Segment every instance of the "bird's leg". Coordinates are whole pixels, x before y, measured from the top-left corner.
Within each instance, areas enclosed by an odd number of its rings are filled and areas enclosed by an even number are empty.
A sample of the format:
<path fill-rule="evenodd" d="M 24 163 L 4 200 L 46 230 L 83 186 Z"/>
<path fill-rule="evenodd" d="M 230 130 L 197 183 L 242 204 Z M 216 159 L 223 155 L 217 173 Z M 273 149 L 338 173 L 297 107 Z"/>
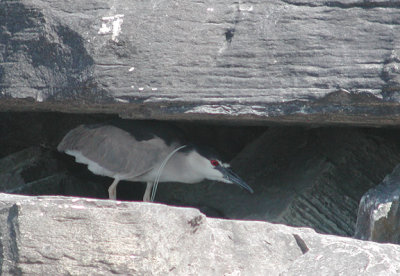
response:
<path fill-rule="evenodd" d="M 109 199 L 116 200 L 116 192 L 117 194 L 116 190 L 119 180 L 120 179 L 116 178 L 114 180 L 108 189 L 109 195 Z"/>
<path fill-rule="evenodd" d="M 154 184 L 154 182 L 147 182 L 147 184 L 143 199 L 143 202 L 148 202 L 152 201 L 150 200 L 151 198 L 151 194 L 152 188 Z"/>

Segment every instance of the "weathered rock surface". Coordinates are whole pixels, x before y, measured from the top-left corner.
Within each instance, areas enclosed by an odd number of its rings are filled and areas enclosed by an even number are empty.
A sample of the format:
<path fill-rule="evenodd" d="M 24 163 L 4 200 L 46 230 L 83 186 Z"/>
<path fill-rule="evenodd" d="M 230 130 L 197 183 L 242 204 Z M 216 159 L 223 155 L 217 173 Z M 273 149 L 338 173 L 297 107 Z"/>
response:
<path fill-rule="evenodd" d="M 361 198 L 367 190 L 377 185 L 400 161 L 400 132 L 393 130 L 389 131 L 368 129 L 280 127 L 272 127 L 242 150 L 231 163 L 232 167 L 256 191 L 252 195 L 232 185 L 206 183 L 194 185 L 161 183 L 156 200 L 170 204 L 195 206 L 210 216 L 230 218 L 266 220 L 290 225 L 311 227 L 318 232 L 349 236 L 354 234 L 358 205 Z"/>
<path fill-rule="evenodd" d="M 112 274 L 129 275 L 324 275 L 398 275 L 400 271 L 400 247 L 396 245 L 386 245 L 363 241 L 317 234 L 310 229 L 293 228 L 264 222 L 223 220 L 207 218 L 197 210 L 188 208 L 179 208 L 156 204 L 132 202 L 122 202 L 76 198 L 50 197 L 27 197 L 4 194 L 0 194 L 0 229 L 1 243 L 0 274 L 5 275 L 108 275 Z"/>
<path fill-rule="evenodd" d="M 360 239 L 381 242 L 400 243 L 400 214 L 399 209 L 400 187 L 400 165 L 398 165 L 391 174 L 386 177 L 381 184 L 369 190 L 361 199 L 359 207 L 355 235 L 355 237 Z"/>
<path fill-rule="evenodd" d="M 93 182 L 78 178 L 69 174 L 63 164 L 54 157 L 54 152 L 50 150 L 39 147 L 31 147 L 10 155 L 4 158 L 0 159 L 0 192 L 30 195 L 67 195 L 93 197 L 105 197 L 106 193 L 103 186 Z"/>
<path fill-rule="evenodd" d="M 57 0 L 0 1 L 0 110 L 55 110 L 73 112 L 110 112 L 133 118 L 172 119 L 216 119 L 316 123 L 342 123 L 364 125 L 399 124 L 400 53 L 398 47 L 400 36 L 399 2 L 372 0 L 337 1 L 285 0 L 238 2 L 226 1 L 166 2 L 116 0 L 63 1 Z"/>

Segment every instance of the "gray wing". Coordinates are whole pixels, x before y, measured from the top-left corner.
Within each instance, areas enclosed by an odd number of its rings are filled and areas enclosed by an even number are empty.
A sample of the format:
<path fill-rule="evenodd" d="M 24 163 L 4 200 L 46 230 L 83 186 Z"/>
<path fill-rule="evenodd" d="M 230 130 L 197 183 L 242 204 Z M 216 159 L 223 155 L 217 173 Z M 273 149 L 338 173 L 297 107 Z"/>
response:
<path fill-rule="evenodd" d="M 106 175 L 112 177 L 117 174 L 120 175 L 128 175 L 132 178 L 145 173 L 161 163 L 164 158 L 175 148 L 175 145 L 168 146 L 158 136 L 147 140 L 138 141 L 131 135 L 127 132 L 119 128 L 109 125 L 97 126 L 95 127 L 82 125 L 68 132 L 58 146 L 57 149 L 71 155 L 75 156 L 78 162 L 76 153 L 81 154 L 84 158 L 80 162 L 88 165 L 89 169 L 96 174 Z M 97 165 L 107 171 L 99 172 L 92 168 Z M 95 166 L 90 162 L 96 162 Z"/>

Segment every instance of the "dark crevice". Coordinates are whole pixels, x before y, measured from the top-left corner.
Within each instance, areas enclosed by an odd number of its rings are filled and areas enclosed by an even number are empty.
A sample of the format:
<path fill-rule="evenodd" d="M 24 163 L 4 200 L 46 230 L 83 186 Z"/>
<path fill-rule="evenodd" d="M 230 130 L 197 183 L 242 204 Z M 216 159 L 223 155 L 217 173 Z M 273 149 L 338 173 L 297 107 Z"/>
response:
<path fill-rule="evenodd" d="M 9 247 L 10 252 L 9 253 L 9 260 L 13 260 L 13 261 L 16 265 L 19 261 L 19 254 L 17 241 L 17 237 L 19 233 L 18 218 L 18 207 L 15 203 L 10 209 L 9 212 L 8 219 L 7 217 L 8 232 L 10 236 L 9 239 L 10 242 Z M 10 267 L 9 273 L 12 275 L 22 275 L 21 269 L 16 266 L 15 266 L 11 268 Z"/>
<path fill-rule="evenodd" d="M 309 250 L 309 249 L 306 244 L 304 240 L 298 235 L 297 234 L 293 234 L 294 239 L 295 237 L 296 242 L 303 254 L 306 254 Z"/>
<path fill-rule="evenodd" d="M 344 3 L 337 1 L 330 1 L 325 3 L 325 6 L 332 7 L 336 7 L 345 9 L 352 8 L 372 9 L 373 8 L 400 8 L 400 3 L 398 2 L 393 1 L 379 2 L 370 2 L 364 1 L 360 3 Z"/>
<path fill-rule="evenodd" d="M 234 37 L 235 29 L 233 28 L 229 29 L 225 32 L 225 37 L 227 42 L 230 43 L 232 42 L 232 38 Z"/>
<path fill-rule="evenodd" d="M 231 23 L 232 23 L 233 27 L 230 28 L 226 30 L 225 35 L 226 42 L 230 44 L 231 43 L 235 33 L 237 24 L 239 24 L 240 20 L 241 10 L 240 11 L 240 6 L 238 5 L 236 10 L 235 13 L 234 18 Z"/>
<path fill-rule="evenodd" d="M 353 3 L 345 3 L 338 1 L 328 1 L 321 3 L 307 3 L 299 1 L 282 0 L 286 3 L 294 6 L 311 7 L 324 7 L 340 8 L 344 9 L 357 8 L 365 9 L 382 8 L 396 8 L 396 9 L 400 8 L 400 3 L 396 1 L 374 2 L 369 2 L 365 1 Z"/>

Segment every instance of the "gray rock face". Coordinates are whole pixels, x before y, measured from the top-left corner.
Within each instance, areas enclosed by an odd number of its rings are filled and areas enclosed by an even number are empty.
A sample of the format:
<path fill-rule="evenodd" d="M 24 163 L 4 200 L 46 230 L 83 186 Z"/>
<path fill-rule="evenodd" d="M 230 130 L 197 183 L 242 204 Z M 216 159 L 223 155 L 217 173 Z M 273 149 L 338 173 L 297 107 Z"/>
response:
<path fill-rule="evenodd" d="M 208 215 L 229 218 L 266 220 L 296 226 L 311 227 L 319 232 L 349 236 L 354 234 L 358 203 L 364 193 L 382 180 L 400 161 L 400 145 L 397 140 L 395 132 L 385 133 L 385 131 L 342 128 L 323 128 L 278 127 L 270 128 L 262 135 L 243 149 L 231 163 L 232 167 L 256 191 L 252 195 L 232 185 L 225 185 L 220 183 L 191 185 L 183 184 L 160 184 L 157 201 L 171 204 L 197 206 Z"/>
<path fill-rule="evenodd" d="M 400 164 L 393 171 L 393 172 L 386 177 L 381 184 L 369 190 L 361 199 L 359 207 L 355 235 L 355 237 L 360 239 L 381 242 L 400 243 L 400 215 L 399 208 L 400 186 Z"/>
<path fill-rule="evenodd" d="M 234 2 L 225 0 L 192 2 L 104 0 L 74 1 L 44 0 L 0 1 L 0 111 L 56 111 L 84 113 L 112 113 L 126 118 L 199 120 L 220 120 L 232 124 L 262 124 L 268 122 L 317 124 L 383 125 L 398 125 L 400 121 L 400 53 L 398 48 L 400 35 L 399 3 L 392 1 L 327 1 L 285 0 Z M 0 201 L 0 274 L 58 275 L 63 274 L 121 274 L 162 275 L 174 273 L 182 275 L 198 274 L 293 275 L 350 274 L 399 275 L 398 247 L 316 235 L 310 231 L 257 222 L 237 222 L 208 219 L 196 211 L 148 204 L 87 201 L 81 199 L 4 197 Z M 161 185 L 158 201 L 199 207 L 210 215 L 229 218 L 261 219 L 301 226 L 308 225 L 320 232 L 352 235 L 354 228 L 356 206 L 362 194 L 381 180 L 399 161 L 398 135 L 369 135 L 370 130 L 316 130 L 272 128 L 234 158 L 233 166 L 257 191 L 253 197 L 234 187 L 205 183 L 192 186 L 175 184 Z M 66 176 L 51 151 L 66 126 L 52 122 L 30 132 L 34 138 L 7 131 L 8 127 L 0 124 L 0 142 L 16 140 L 11 147 L 0 147 L 0 191 L 47 194 L 63 188 L 65 194 L 102 195 L 93 183 Z M 397 242 L 396 229 L 398 199 L 389 197 L 392 203 L 364 209 L 376 215 L 371 229 L 366 226 L 372 219 L 359 222 L 361 238 Z M 217 132 L 226 137 L 228 132 Z M 37 146 L 44 143 L 46 149 Z"/>
<path fill-rule="evenodd" d="M 327 275 L 397 275 L 400 271 L 400 247 L 331 236 L 319 235 L 309 229 L 292 228 L 263 222 L 222 220 L 207 218 L 195 209 L 171 207 L 157 204 L 131 202 L 127 203 L 111 201 L 55 197 L 28 197 L 0 194 L 0 230 L 2 259 L 0 258 L 0 271 L 2 275 L 108 275 L 112 274 L 133 275 Z"/>
<path fill-rule="evenodd" d="M 399 3 L 391 1 L 296 1 L 258 1 L 233 3 L 227 0 L 186 2 L 118 1 L 90 0 L 83 3 L 48 0 L 21 0 L 0 2 L 0 66 L 1 110 L 35 109 L 86 112 L 109 112 L 132 118 L 155 118 L 260 120 L 286 122 L 325 123 L 329 122 L 368 125 L 397 124 L 399 110 L 400 54 L 398 48 L 400 33 Z"/>

